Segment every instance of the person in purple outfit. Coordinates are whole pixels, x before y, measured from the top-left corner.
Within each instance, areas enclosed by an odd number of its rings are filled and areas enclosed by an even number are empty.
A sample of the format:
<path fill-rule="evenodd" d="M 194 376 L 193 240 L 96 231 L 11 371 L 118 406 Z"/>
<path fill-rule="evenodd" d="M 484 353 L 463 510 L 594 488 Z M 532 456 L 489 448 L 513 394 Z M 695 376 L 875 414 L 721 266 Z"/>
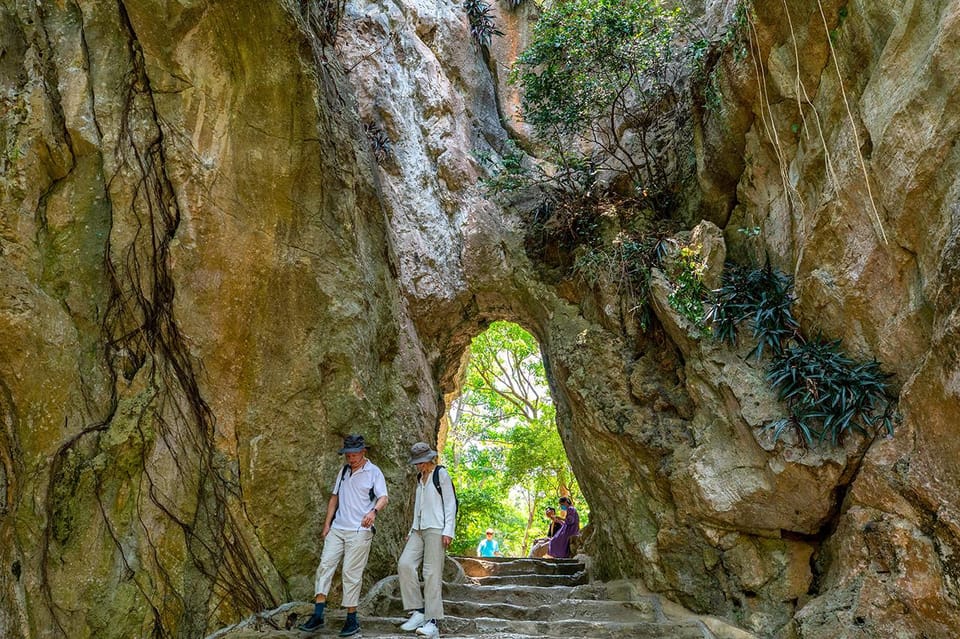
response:
<path fill-rule="evenodd" d="M 575 536 L 579 535 L 579 515 L 573 506 L 570 498 L 565 496 L 559 499 L 559 503 L 561 510 L 565 512 L 565 517 L 559 530 L 554 534 L 549 543 L 548 553 L 550 557 L 559 558 L 567 558 L 570 554 L 570 539 Z"/>

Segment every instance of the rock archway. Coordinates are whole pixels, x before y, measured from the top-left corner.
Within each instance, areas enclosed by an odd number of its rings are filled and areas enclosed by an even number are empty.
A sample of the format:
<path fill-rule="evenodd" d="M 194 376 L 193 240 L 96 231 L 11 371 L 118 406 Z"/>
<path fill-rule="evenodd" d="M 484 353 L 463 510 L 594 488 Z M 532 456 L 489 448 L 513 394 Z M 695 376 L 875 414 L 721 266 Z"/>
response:
<path fill-rule="evenodd" d="M 0 635 L 27 638 L 59 626 L 62 636 L 128 636 L 142 632 L 199 634 L 251 605 L 309 596 L 326 485 L 337 467 L 336 442 L 347 431 L 364 430 L 393 486 L 405 486 L 404 447 L 436 428 L 471 337 L 496 318 L 517 321 L 540 340 L 567 453 L 594 513 L 594 555 L 600 577 L 632 576 L 699 611 L 729 615 L 768 636 L 793 618 L 807 636 L 836 636 L 857 619 L 877 638 L 888 629 L 937 637 L 960 625 L 956 478 L 958 195 L 956 13 L 953 3 L 753 3 L 745 49 L 769 70 L 761 82 L 731 49 L 718 53 L 716 84 L 730 98 L 726 114 L 705 114 L 696 138 L 703 217 L 727 222 L 727 241 L 737 241 L 736 227 L 757 228 L 762 248 L 797 278 L 799 316 L 898 372 L 904 420 L 896 440 L 816 452 L 765 440 L 756 427 L 782 414 L 758 367 L 739 352 L 714 345 L 669 309 L 663 279 L 653 282 L 657 320 L 643 333 L 615 291 L 588 289 L 527 260 L 512 212 L 482 197 L 476 153 L 524 132 L 511 124 L 499 72 L 522 43 L 505 39 L 484 55 L 471 42 L 460 2 L 349 1 L 337 36 L 309 2 L 167 3 L 127 0 L 119 2 L 8 3 L 0 11 L 6 49 L 2 60 L 0 277 Z M 202 462 L 186 484 L 165 471 L 190 455 L 141 429 L 156 416 L 185 417 L 202 398 Z M 405 523 L 401 497 L 371 560 L 371 575 L 392 572 Z M 262 575 L 264 595 L 245 602 L 223 556 Z M 163 477 L 161 501 L 150 507 L 149 476 Z M 149 374 L 151 365 L 177 371 L 170 384 Z M 117 298 L 129 303 L 122 323 L 112 311 Z M 185 513 L 178 523 L 160 506 L 169 503 Z M 800 79 L 811 94 L 802 104 L 794 93 Z M 737 3 L 708 2 L 710 15 Z"/>

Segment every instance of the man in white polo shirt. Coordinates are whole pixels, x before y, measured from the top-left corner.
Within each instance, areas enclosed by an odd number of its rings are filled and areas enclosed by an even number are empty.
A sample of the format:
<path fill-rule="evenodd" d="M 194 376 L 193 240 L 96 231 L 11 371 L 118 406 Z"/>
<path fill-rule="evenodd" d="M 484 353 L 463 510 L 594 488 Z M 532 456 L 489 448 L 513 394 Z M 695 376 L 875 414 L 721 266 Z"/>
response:
<path fill-rule="evenodd" d="M 386 506 L 388 500 L 385 479 L 382 471 L 365 457 L 367 448 L 362 435 L 351 435 L 346 437 L 339 453 L 344 454 L 347 462 L 337 474 L 328 505 L 323 531 L 324 545 L 315 580 L 315 609 L 311 618 L 297 629 L 311 634 L 323 627 L 326 598 L 334 574 L 342 558 L 343 607 L 347 608 L 347 617 L 339 636 L 346 637 L 357 634 L 360 630 L 356 609 L 359 602 L 363 572 L 368 559 L 377 514 Z"/>

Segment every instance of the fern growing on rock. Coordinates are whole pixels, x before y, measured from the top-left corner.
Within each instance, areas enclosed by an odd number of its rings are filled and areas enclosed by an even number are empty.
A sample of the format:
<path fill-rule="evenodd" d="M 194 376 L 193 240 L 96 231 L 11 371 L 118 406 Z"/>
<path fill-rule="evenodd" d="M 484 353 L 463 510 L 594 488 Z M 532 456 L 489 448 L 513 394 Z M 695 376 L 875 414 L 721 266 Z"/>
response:
<path fill-rule="evenodd" d="M 716 339 L 736 344 L 739 325 L 746 323 L 750 326 L 757 344 L 752 354 L 758 359 L 767 351 L 771 358 L 767 368 L 767 378 L 777 391 L 779 399 L 786 403 L 790 415 L 764 426 L 774 434 L 775 442 L 787 429 L 794 429 L 808 446 L 828 441 L 837 446 L 850 431 L 865 433 L 882 432 L 892 437 L 897 412 L 888 390 L 889 374 L 884 373 L 877 361 L 859 362 L 842 353 L 840 340 L 827 340 L 819 335 L 813 339 L 804 338 L 791 308 L 794 300 L 791 279 L 767 264 L 764 268 L 751 268 L 733 264 L 726 264 L 721 287 L 714 292 L 714 299 L 705 318 L 712 328 Z"/>

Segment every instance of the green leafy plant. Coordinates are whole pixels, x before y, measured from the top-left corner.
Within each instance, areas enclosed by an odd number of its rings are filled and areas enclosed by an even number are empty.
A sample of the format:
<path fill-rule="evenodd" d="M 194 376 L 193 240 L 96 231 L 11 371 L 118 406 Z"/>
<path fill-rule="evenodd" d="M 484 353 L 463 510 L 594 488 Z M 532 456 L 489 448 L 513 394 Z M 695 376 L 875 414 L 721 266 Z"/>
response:
<path fill-rule="evenodd" d="M 668 297 L 671 306 L 690 322 L 696 325 L 702 325 L 704 321 L 703 303 L 709 293 L 703 282 L 703 273 L 705 266 L 701 261 L 700 247 L 685 246 L 681 248 L 667 270 L 668 277 L 676 288 Z"/>
<path fill-rule="evenodd" d="M 527 168 L 524 161 L 524 154 L 513 140 L 507 140 L 499 154 L 495 155 L 490 152 L 483 152 L 476 154 L 480 164 L 486 168 L 489 176 L 481 180 L 481 185 L 487 194 L 495 196 L 506 193 L 511 193 L 528 186 L 533 185 L 536 181 L 535 172 Z"/>
<path fill-rule="evenodd" d="M 331 46 L 335 44 L 342 17 L 345 12 L 345 0 L 298 0 L 302 17 L 306 20 L 312 31 L 323 45 Z"/>
<path fill-rule="evenodd" d="M 887 393 L 888 374 L 883 373 L 876 361 L 856 362 L 840 350 L 841 340 L 829 341 L 819 336 L 812 340 L 805 340 L 791 309 L 793 299 L 791 278 L 772 268 L 769 262 L 762 268 L 751 268 L 729 263 L 725 267 L 721 287 L 714 292 L 714 300 L 705 318 L 711 323 L 716 339 L 735 344 L 739 323 L 748 322 L 758 343 L 753 353 L 759 359 L 765 351 L 771 355 L 767 378 L 777 390 L 779 398 L 788 405 L 789 415 L 764 427 L 773 432 L 775 442 L 788 429 L 795 429 L 807 445 L 828 441 L 834 445 L 839 444 L 846 433 L 852 430 L 863 432 L 882 430 L 892 437 L 896 415 L 895 404 Z"/>
<path fill-rule="evenodd" d="M 386 132 L 378 123 L 365 123 L 363 126 L 371 150 L 378 164 L 382 164 L 392 158 L 393 154 L 393 145 Z"/>
<path fill-rule="evenodd" d="M 799 341 L 774 358 L 769 368 L 767 377 L 777 389 L 779 398 L 788 404 L 790 416 L 770 424 L 765 428 L 773 431 L 775 441 L 788 427 L 796 428 L 808 445 L 828 440 L 834 445 L 839 444 L 845 434 L 853 429 L 868 435 L 870 430 L 883 430 L 892 437 L 895 418 L 894 406 L 887 395 L 887 381 L 891 375 L 883 373 L 877 361 L 855 362 L 840 351 L 840 340 L 828 341 L 819 337 L 808 342 Z"/>
<path fill-rule="evenodd" d="M 769 262 L 762 268 L 749 268 L 730 263 L 725 266 L 720 288 L 714 291 L 714 299 L 705 316 L 705 321 L 710 324 L 717 339 L 735 344 L 739 323 L 748 321 L 757 344 L 753 353 L 759 360 L 765 349 L 778 356 L 788 341 L 798 335 L 799 325 L 791 310 L 793 300 L 792 283 L 788 277 L 772 268 Z"/>
<path fill-rule="evenodd" d="M 674 229 L 670 224 L 662 223 L 644 226 L 639 230 L 619 232 L 612 242 L 599 244 L 579 251 L 573 266 L 574 273 L 589 286 L 612 284 L 616 286 L 620 295 L 631 302 L 630 312 L 636 315 L 643 330 L 647 330 L 652 320 L 652 313 L 649 303 L 649 287 L 651 271 L 654 267 L 661 268 L 669 253 L 676 250 L 678 244 L 669 236 Z"/>
<path fill-rule="evenodd" d="M 530 46 L 517 58 L 510 79 L 522 87 L 521 110 L 523 119 L 533 127 L 542 142 L 552 147 L 559 159 L 572 156 L 569 150 L 585 144 L 599 151 L 590 160 L 600 169 L 627 176 L 632 182 L 636 192 L 664 211 L 674 202 L 676 174 L 668 167 L 680 156 L 678 149 L 690 139 L 683 131 L 686 109 L 680 107 L 685 96 L 681 79 L 695 49 L 678 44 L 689 37 L 690 20 L 683 11 L 655 0 L 561 0 L 551 5 L 537 21 Z M 654 129 L 662 136 L 659 144 L 649 143 Z M 624 137 L 628 131 L 635 142 L 628 145 Z"/>
<path fill-rule="evenodd" d="M 463 7 L 468 17 L 471 29 L 471 34 L 478 44 L 482 46 L 489 46 L 494 35 L 501 36 L 505 34 L 497 28 L 488 3 L 483 0 L 465 0 Z"/>

